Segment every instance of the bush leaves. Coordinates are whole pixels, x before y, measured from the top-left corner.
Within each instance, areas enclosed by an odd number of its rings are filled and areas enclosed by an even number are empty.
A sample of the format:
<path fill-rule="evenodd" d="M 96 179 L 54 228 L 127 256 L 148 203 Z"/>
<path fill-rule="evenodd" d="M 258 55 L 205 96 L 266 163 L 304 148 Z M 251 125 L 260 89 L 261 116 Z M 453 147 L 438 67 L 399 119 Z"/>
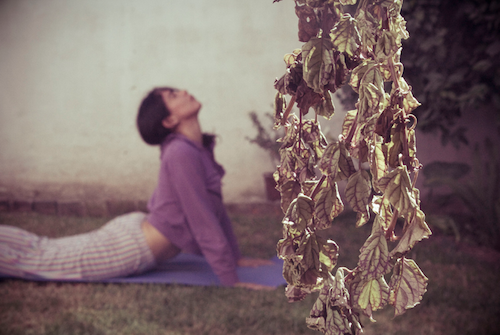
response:
<path fill-rule="evenodd" d="M 347 200 L 354 211 L 358 212 L 365 217 L 369 217 L 369 205 L 371 200 L 372 194 L 372 189 L 371 185 L 370 176 L 368 172 L 364 170 L 359 170 L 349 177 L 345 191 Z M 366 222 L 356 224 L 360 226 Z"/>
<path fill-rule="evenodd" d="M 402 76 L 403 66 L 400 62 L 401 40 L 408 37 L 404 20 L 400 14 L 402 0 L 359 2 L 354 15 L 344 13 L 343 5 L 355 5 L 357 0 L 297 0 L 295 9 L 299 20 L 299 40 L 304 42 L 302 48 L 285 56 L 286 74 L 274 83 L 278 91 L 275 104 L 276 124 L 285 125 L 286 131 L 280 151 L 281 159 L 275 175 L 282 198 L 281 203 L 285 216 L 283 220 L 283 237 L 277 244 L 278 256 L 284 260 L 283 276 L 289 282 L 285 293 L 289 301 L 298 301 L 313 291 L 319 291 L 319 295 L 306 321 L 309 327 L 327 334 L 359 334 L 362 328 L 359 322 L 359 312 L 372 318 L 372 312 L 389 304 L 393 305 L 397 316 L 421 301 L 428 281 L 414 261 L 404 258 L 417 242 L 432 235 L 420 207 L 419 192 L 414 186 L 418 161 L 416 157 L 416 141 L 413 126 L 416 119 L 409 114 L 421 104 L 412 96 L 411 89 Z M 335 223 L 335 219 L 345 208 L 339 195 L 338 182 L 345 182 L 345 197 L 348 204 L 357 214 L 356 226 L 367 224 L 375 213 L 371 233 L 361 248 L 357 266 L 352 270 L 340 267 L 333 277 L 339 250 L 335 242 L 324 237 L 320 232 Z M 319 127 L 318 116 L 330 119 L 334 111 L 331 95 L 347 82 L 359 96 L 355 109 L 347 112 L 337 141 L 328 142 Z M 300 114 L 296 116 L 286 104 L 286 95 L 291 95 L 291 104 L 296 103 Z M 398 221 L 404 221 L 403 230 L 396 237 L 395 228 Z M 311 108 L 316 114 L 314 119 L 305 119 Z M 390 251 L 389 240 L 399 242 Z"/>
<path fill-rule="evenodd" d="M 397 261 L 394 269 L 394 273 L 389 284 L 391 290 L 390 299 L 390 304 L 395 307 L 395 316 L 403 314 L 407 309 L 415 307 L 421 300 L 423 295 L 426 291 L 428 278 L 423 273 L 414 261 L 403 257 Z"/>
<path fill-rule="evenodd" d="M 360 45 L 361 39 L 354 20 L 350 14 L 344 14 L 339 21 L 334 27 L 331 31 L 330 35 L 334 48 L 340 52 L 345 53 L 349 56 L 352 57 L 356 55 Z"/>
<path fill-rule="evenodd" d="M 302 48 L 302 54 L 304 65 L 304 79 L 308 85 L 310 87 L 317 93 L 323 93 L 324 87 L 329 84 L 330 80 L 334 79 L 335 72 L 334 71 L 334 58 L 332 49 L 333 45 L 331 40 L 324 38 L 319 38 L 313 37 Z"/>
<path fill-rule="evenodd" d="M 378 186 L 392 205 L 401 213 L 406 213 L 415 209 L 417 206 L 409 176 L 406 166 L 400 166 L 378 180 Z"/>
<path fill-rule="evenodd" d="M 382 228 L 380 222 L 382 220 L 380 216 L 377 216 L 373 225 L 372 232 L 360 250 L 359 262 L 358 263 L 358 268 L 361 272 L 362 279 L 371 280 L 376 279 L 384 275 L 387 271 L 390 265 L 390 260 L 387 242 L 385 238 L 384 230 Z"/>

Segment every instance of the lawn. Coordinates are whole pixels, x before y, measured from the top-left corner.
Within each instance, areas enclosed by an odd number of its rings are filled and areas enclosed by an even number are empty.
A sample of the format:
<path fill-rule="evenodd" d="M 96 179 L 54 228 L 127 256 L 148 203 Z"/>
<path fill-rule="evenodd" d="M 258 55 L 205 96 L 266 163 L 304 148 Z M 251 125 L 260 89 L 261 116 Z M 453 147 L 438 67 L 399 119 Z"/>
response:
<path fill-rule="evenodd" d="M 315 299 L 314 294 L 301 302 L 291 304 L 286 301 L 282 287 L 270 292 L 230 288 L 166 285 L 45 283 L 29 282 L 18 280 L 6 280 L 0 283 L 0 334 L 250 334 L 254 335 L 277 334 L 320 334 L 305 327 L 305 320 Z M 470 246 L 464 243 L 457 244 L 451 236 L 436 234 L 430 239 L 419 243 L 409 257 L 415 259 L 429 279 L 428 291 L 419 306 L 394 319 L 391 307 L 375 313 L 376 324 L 363 317 L 366 334 L 498 334 L 500 330 L 500 255 L 492 250 Z M 228 206 L 244 255 L 269 258 L 275 254 L 275 245 L 281 234 L 281 215 L 275 206 L 252 206 L 244 207 Z M 0 223 L 16 225 L 47 236 L 59 236 L 91 230 L 106 222 L 106 218 L 83 218 L 50 216 L 33 213 L 0 213 Z M 370 227 L 354 228 L 354 216 L 349 213 L 341 216 L 325 234 L 336 241 L 340 247 L 339 264 L 353 268 L 356 264 L 359 248 L 369 234 Z"/>

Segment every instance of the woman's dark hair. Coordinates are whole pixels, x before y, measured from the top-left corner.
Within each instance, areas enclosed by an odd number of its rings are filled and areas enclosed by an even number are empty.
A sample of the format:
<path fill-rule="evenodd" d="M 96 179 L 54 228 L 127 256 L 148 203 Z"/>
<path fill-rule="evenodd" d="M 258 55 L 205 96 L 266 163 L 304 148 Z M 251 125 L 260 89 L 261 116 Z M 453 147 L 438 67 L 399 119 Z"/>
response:
<path fill-rule="evenodd" d="M 137 126 L 142 139 L 147 143 L 151 145 L 156 145 L 161 144 L 166 137 L 173 131 L 162 126 L 162 120 L 169 116 L 170 114 L 164 103 L 162 96 L 162 92 L 167 91 L 174 91 L 175 89 L 168 87 L 163 87 L 159 88 L 154 88 L 143 100 L 139 108 L 137 119 Z"/>

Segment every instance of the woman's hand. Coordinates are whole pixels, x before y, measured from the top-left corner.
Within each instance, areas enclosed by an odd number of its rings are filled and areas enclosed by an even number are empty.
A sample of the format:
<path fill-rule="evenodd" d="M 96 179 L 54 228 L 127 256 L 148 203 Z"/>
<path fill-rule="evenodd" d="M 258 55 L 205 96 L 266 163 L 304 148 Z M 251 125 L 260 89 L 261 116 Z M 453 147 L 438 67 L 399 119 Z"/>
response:
<path fill-rule="evenodd" d="M 264 265 L 270 265 L 275 264 L 270 260 L 265 259 L 253 258 L 244 257 L 239 259 L 237 265 L 243 267 L 256 267 Z"/>
<path fill-rule="evenodd" d="M 239 282 L 234 285 L 235 287 L 244 288 L 252 290 L 262 290 L 271 291 L 276 289 L 276 287 L 263 285 L 254 283 L 243 282 Z"/>
<path fill-rule="evenodd" d="M 275 264 L 271 260 L 265 259 L 243 257 L 238 260 L 237 265 L 241 267 L 256 267 L 266 265 L 270 265 Z M 254 283 L 242 282 L 237 282 L 234 286 L 248 289 L 253 290 L 265 290 L 270 291 L 276 289 L 276 287 L 263 285 Z"/>

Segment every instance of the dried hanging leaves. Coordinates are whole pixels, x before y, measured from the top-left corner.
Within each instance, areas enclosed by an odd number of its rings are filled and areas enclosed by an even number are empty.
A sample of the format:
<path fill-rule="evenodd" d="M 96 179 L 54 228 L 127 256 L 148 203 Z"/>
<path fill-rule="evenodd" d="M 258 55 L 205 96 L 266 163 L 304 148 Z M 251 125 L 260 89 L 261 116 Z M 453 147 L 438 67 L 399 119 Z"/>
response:
<path fill-rule="evenodd" d="M 395 315 L 399 315 L 418 304 L 426 290 L 427 279 L 414 261 L 405 257 L 417 242 L 432 235 L 419 204 L 419 192 L 414 187 L 417 170 L 421 168 L 416 155 L 414 127 L 417 119 L 410 113 L 419 106 L 403 76 L 403 66 L 400 62 L 401 40 L 409 37 L 404 20 L 400 15 L 402 0 L 380 1 L 376 2 L 361 0 L 354 15 L 344 12 L 343 5 L 356 5 L 356 0 L 295 0 L 295 12 L 298 18 L 298 40 L 304 43 L 302 47 L 284 56 L 287 72 L 274 83 L 277 91 L 275 102 L 276 126 L 285 126 L 286 134 L 281 140 L 280 162 L 275 175 L 281 195 L 281 205 L 285 215 L 283 221 L 283 237 L 277 244 L 278 256 L 284 260 L 283 274 L 288 283 L 286 295 L 290 301 L 298 301 L 315 290 L 320 293 L 306 321 L 309 327 L 330 334 L 358 334 L 362 328 L 359 322 L 360 312 L 372 318 L 372 312 L 389 304 L 395 307 Z M 372 232 L 361 249 L 358 264 L 355 269 L 338 268 L 334 277 L 332 273 L 337 264 L 338 247 L 335 242 L 319 237 L 318 232 L 329 227 L 344 208 L 339 192 L 337 183 L 343 180 L 347 182 L 345 192 L 347 202 L 358 215 L 356 225 L 361 226 L 373 220 Z M 328 143 L 322 133 L 316 118 L 322 116 L 328 119 L 335 113 L 331 95 L 347 82 L 359 96 L 355 110 L 347 112 L 338 141 Z M 394 235 L 397 221 L 405 221 L 402 233 Z M 305 119 L 311 108 L 316 112 L 313 120 Z M 295 102 L 299 110 L 298 116 L 291 112 Z"/>

